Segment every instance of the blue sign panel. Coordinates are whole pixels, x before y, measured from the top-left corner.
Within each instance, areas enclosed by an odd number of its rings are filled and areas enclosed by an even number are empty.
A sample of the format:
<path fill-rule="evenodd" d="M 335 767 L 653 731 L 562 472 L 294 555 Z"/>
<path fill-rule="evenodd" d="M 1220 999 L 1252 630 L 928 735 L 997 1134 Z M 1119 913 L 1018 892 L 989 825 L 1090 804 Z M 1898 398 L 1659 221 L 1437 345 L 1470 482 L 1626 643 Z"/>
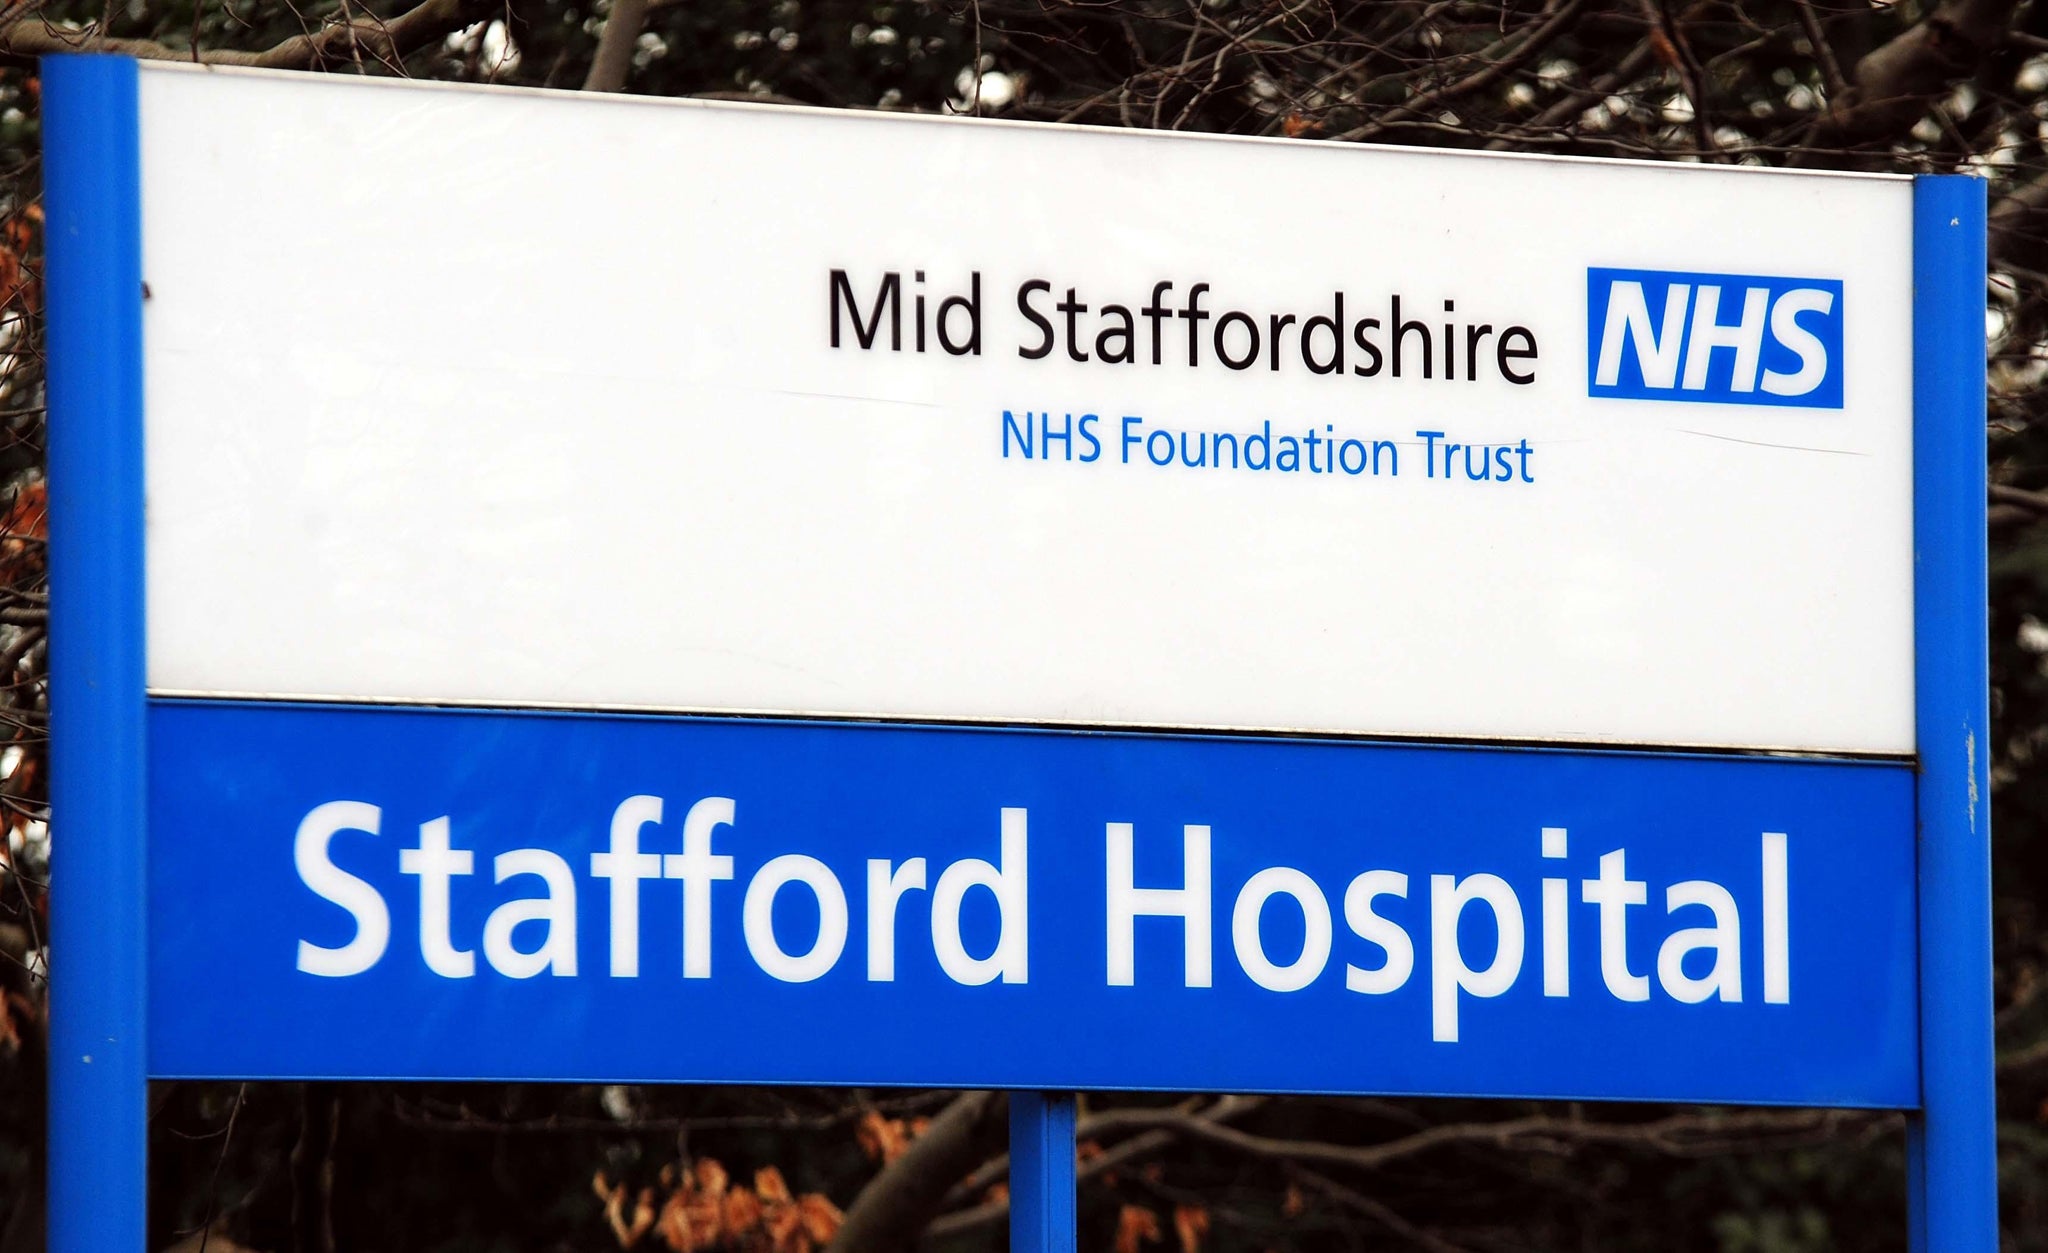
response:
<path fill-rule="evenodd" d="M 1603 397 L 1834 409 L 1843 408 L 1843 284 L 1837 280 L 1666 271 L 1589 268 L 1588 273 L 1589 395 Z"/>
<path fill-rule="evenodd" d="M 159 701 L 151 710 L 150 1054 L 156 1076 L 574 1079 L 1500 1095 L 1909 1106 L 1917 1100 L 1912 772 L 1902 764 L 881 725 Z"/>

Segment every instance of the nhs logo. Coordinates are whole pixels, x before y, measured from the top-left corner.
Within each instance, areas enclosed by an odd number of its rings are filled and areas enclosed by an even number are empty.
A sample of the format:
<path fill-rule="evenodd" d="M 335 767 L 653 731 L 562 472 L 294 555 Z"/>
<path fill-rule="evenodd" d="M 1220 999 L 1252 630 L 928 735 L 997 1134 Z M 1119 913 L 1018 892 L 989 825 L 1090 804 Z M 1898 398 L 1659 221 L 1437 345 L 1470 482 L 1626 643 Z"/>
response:
<path fill-rule="evenodd" d="M 1646 270 L 1588 268 L 1589 395 L 1603 397 L 1839 409 L 1843 407 L 1842 282 L 1829 280 Z"/>

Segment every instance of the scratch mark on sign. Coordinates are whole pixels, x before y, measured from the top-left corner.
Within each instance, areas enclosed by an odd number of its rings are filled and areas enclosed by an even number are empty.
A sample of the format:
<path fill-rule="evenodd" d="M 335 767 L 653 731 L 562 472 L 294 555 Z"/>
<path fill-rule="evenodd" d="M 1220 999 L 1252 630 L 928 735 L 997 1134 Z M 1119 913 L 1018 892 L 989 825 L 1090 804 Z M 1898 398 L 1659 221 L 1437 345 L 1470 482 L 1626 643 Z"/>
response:
<path fill-rule="evenodd" d="M 1968 771 L 1967 787 L 1970 829 L 1974 835 L 1976 829 L 1976 819 L 1979 802 L 1976 761 L 1976 738 L 1973 729 L 1966 729 L 1966 756 Z"/>
<path fill-rule="evenodd" d="M 805 391 L 785 389 L 776 389 L 773 394 L 811 398 L 853 401 L 858 402 L 935 409 L 944 407 L 938 403 L 910 401 L 887 397 Z"/>
<path fill-rule="evenodd" d="M 1868 454 L 1853 450 L 1812 447 L 1746 439 L 1725 435 L 1682 428 L 1674 428 L 1681 433 L 1706 438 L 1754 446 L 1837 455 L 1864 456 Z"/>

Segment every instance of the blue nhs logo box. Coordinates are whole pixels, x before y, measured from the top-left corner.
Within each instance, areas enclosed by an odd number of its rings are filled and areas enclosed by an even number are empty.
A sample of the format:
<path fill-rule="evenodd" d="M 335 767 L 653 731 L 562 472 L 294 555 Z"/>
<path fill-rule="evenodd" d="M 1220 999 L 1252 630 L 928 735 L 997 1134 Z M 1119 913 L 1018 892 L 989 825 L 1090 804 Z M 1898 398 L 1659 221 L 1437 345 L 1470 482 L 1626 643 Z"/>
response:
<path fill-rule="evenodd" d="M 1843 408 L 1843 285 L 1837 280 L 1590 267 L 1587 272 L 1589 395 L 1599 397 L 1836 409 Z"/>

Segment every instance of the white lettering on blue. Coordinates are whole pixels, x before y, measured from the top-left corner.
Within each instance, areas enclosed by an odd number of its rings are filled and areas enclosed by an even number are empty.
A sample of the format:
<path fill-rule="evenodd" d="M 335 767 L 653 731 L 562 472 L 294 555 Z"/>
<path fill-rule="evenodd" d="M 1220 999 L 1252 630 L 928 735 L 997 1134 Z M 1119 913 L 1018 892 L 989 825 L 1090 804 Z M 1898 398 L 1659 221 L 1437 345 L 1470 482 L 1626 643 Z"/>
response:
<path fill-rule="evenodd" d="M 1542 827 L 1531 864 L 1539 909 L 1533 933 L 1511 874 L 1429 872 L 1427 900 L 1410 904 L 1410 872 L 1376 867 L 1352 875 L 1341 892 L 1342 937 L 1324 884 L 1302 869 L 1277 864 L 1251 870 L 1230 896 L 1230 947 L 1239 971 L 1255 987 L 1283 996 L 1323 986 L 1339 966 L 1345 992 L 1376 997 L 1397 993 L 1415 980 L 1418 934 L 1426 935 L 1431 1039 L 1453 1045 L 1466 1035 L 1469 1004 L 1509 994 L 1533 959 L 1545 998 L 1572 997 L 1569 919 L 1574 906 L 1588 909 L 1598 937 L 1599 992 L 1620 1002 L 1744 1003 L 1744 941 L 1760 952 L 1764 1005 L 1790 1003 L 1789 836 L 1763 832 L 1752 890 L 1761 915 L 1747 931 L 1736 893 L 1723 883 L 1696 878 L 1659 885 L 1664 923 L 1652 922 L 1653 884 L 1630 876 L 1627 847 L 1604 850 L 1573 898 L 1562 870 L 1572 843 L 1564 827 Z M 386 868 L 416 880 L 416 960 L 442 979 L 474 979 L 481 963 L 501 978 L 578 977 L 580 892 L 591 889 L 608 905 L 609 978 L 640 978 L 642 897 L 650 881 L 677 881 L 667 917 L 681 916 L 680 978 L 711 979 L 714 885 L 739 878 L 738 855 L 713 848 L 720 829 L 737 833 L 735 799 L 711 795 L 689 806 L 673 853 L 642 851 L 667 808 L 662 797 L 628 796 L 612 810 L 606 848 L 589 856 L 585 886 L 568 859 L 548 847 L 512 848 L 491 857 L 493 891 L 475 886 L 477 852 L 458 845 L 452 816 L 432 816 Z M 872 983 L 895 982 L 904 935 L 927 931 L 931 964 L 957 985 L 1022 984 L 1030 977 L 1030 814 L 1021 806 L 999 810 L 994 860 L 963 856 L 932 876 L 926 856 L 870 858 L 852 865 L 864 886 L 865 976 Z M 1140 833 L 1132 822 L 1109 822 L 1102 828 L 1105 984 L 1125 988 L 1160 976 L 1176 956 L 1182 987 L 1212 987 L 1215 883 L 1210 825 L 1185 823 L 1178 839 L 1147 846 L 1145 886 L 1139 886 Z M 292 863 L 309 893 L 346 915 L 354 934 L 338 947 L 299 939 L 296 969 L 309 976 L 349 979 L 389 959 L 393 914 L 377 878 L 342 868 L 334 853 L 361 870 L 374 851 L 386 814 L 369 801 L 337 800 L 313 807 L 297 826 Z M 787 983 L 810 983 L 840 970 L 852 931 L 854 903 L 834 867 L 810 854 L 782 851 L 748 872 L 738 905 L 747 958 L 764 974 Z M 962 914 L 976 888 L 993 900 L 995 929 L 970 945 Z M 816 928 L 777 932 L 778 901 L 806 897 Z M 1655 956 L 1648 973 L 1631 967 L 1631 933 L 1649 927 Z M 930 886 L 923 928 L 910 906 Z M 1300 938 L 1275 942 L 1267 923 Z"/>
<path fill-rule="evenodd" d="M 1840 409 L 1844 405 L 1842 282 L 1834 280 L 1662 271 L 1592 268 L 1587 271 L 1589 394 L 1596 397 Z"/>

